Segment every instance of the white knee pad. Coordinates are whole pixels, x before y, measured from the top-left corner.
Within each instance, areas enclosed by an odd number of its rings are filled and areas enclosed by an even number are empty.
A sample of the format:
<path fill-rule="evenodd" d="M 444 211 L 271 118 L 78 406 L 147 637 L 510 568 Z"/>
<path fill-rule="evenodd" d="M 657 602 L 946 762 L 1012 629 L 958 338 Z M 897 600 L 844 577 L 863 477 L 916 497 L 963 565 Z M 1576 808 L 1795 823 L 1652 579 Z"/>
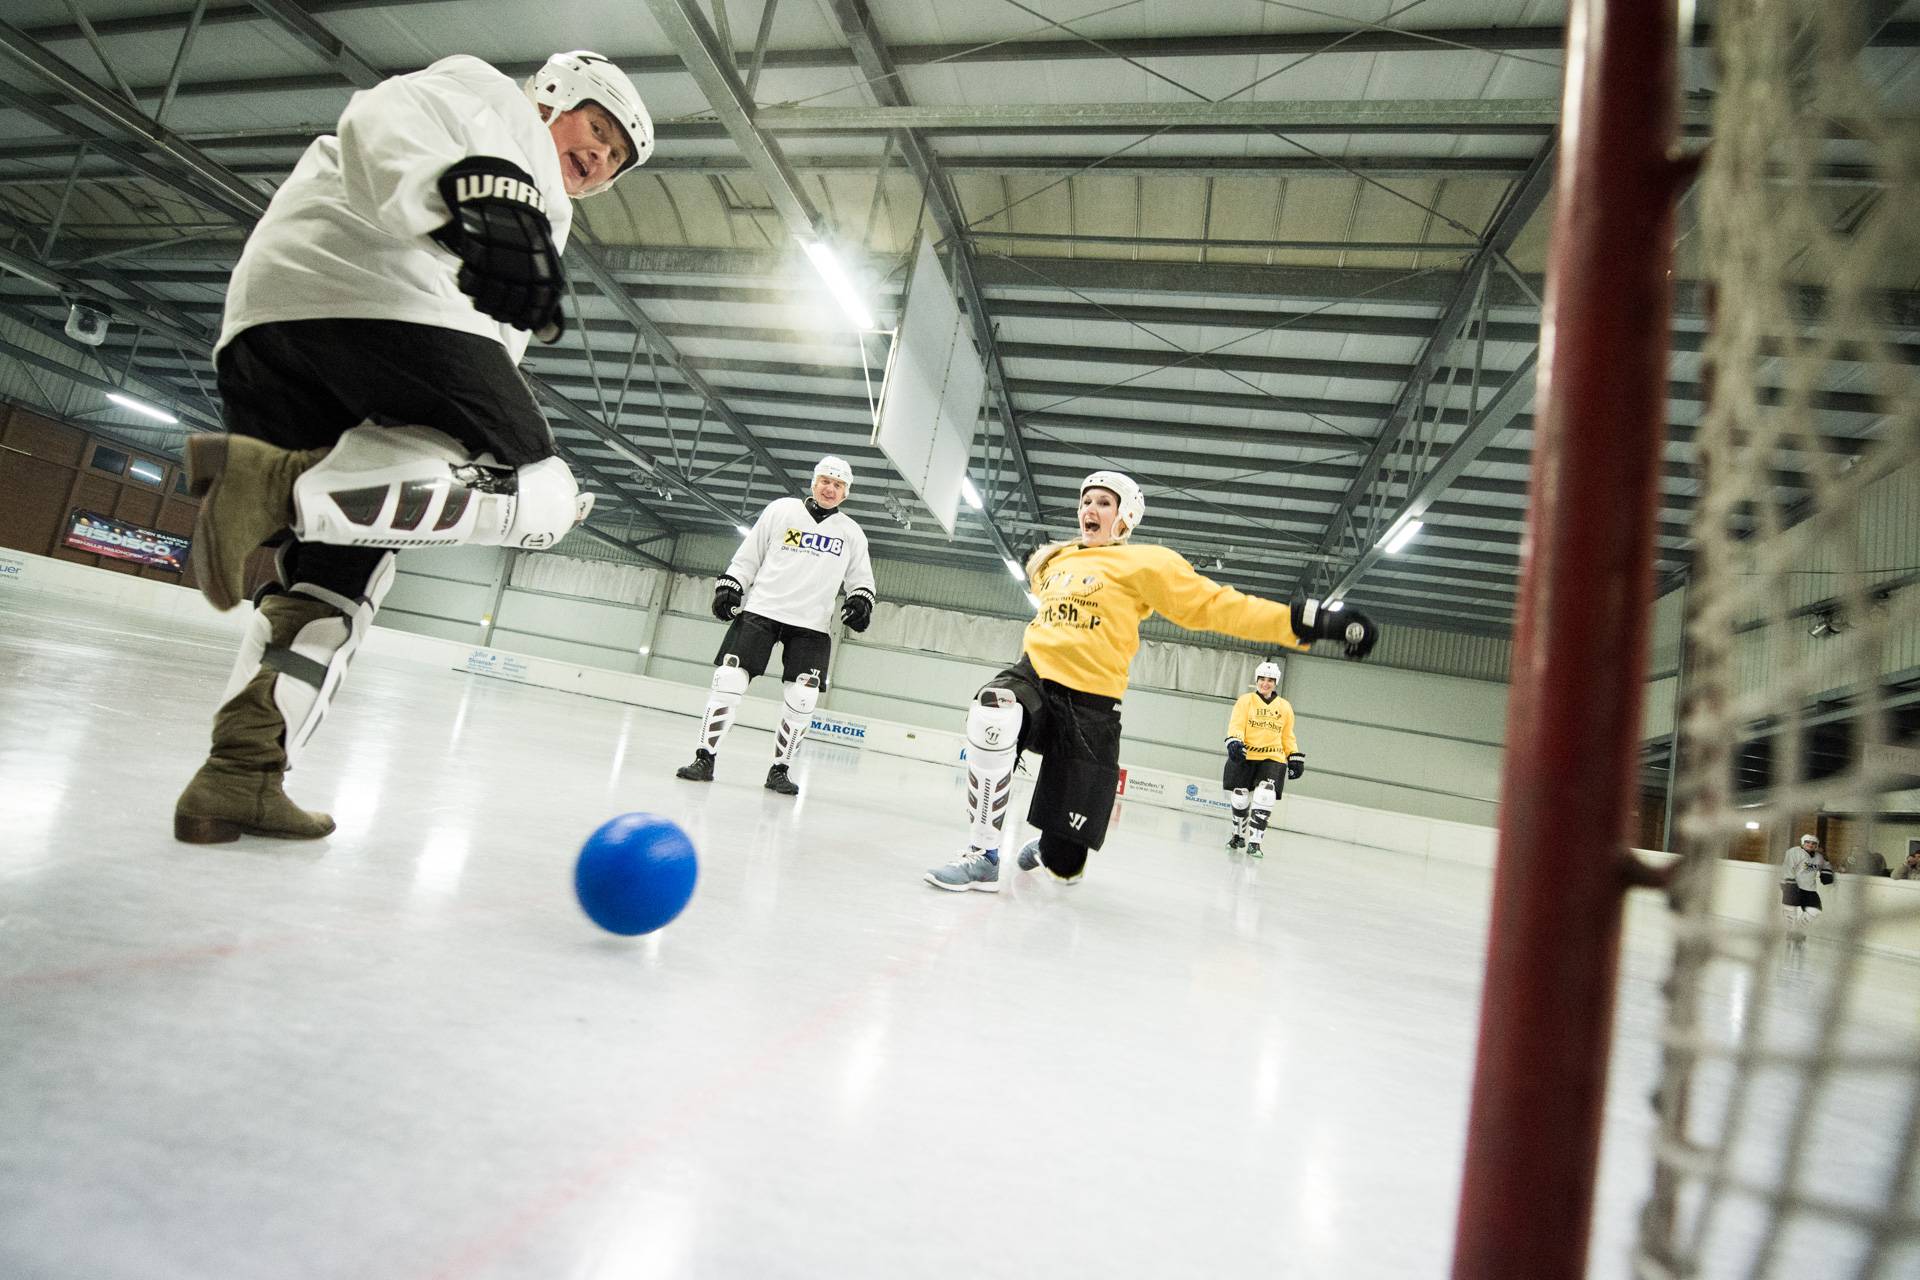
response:
<path fill-rule="evenodd" d="M 819 676 L 810 672 L 800 674 L 793 682 L 786 684 L 783 695 L 784 711 L 776 736 L 775 758 L 777 764 L 790 764 L 801 741 L 805 737 L 819 694 Z"/>
<path fill-rule="evenodd" d="M 982 777 L 994 778 L 1012 772 L 1019 734 L 1023 721 L 1023 710 L 1014 695 L 1005 689 L 990 689 L 983 690 L 970 706 L 967 723 L 968 757 L 970 771 Z"/>
<path fill-rule="evenodd" d="M 1249 804 L 1249 791 L 1245 788 L 1236 788 L 1231 793 L 1231 807 L 1236 813 L 1245 814 Z"/>
<path fill-rule="evenodd" d="M 710 694 L 703 719 L 700 748 L 715 753 L 732 724 L 735 712 L 750 683 L 751 676 L 738 665 L 738 659 L 728 654 L 715 669 L 710 682 Z"/>
<path fill-rule="evenodd" d="M 316 731 L 395 576 L 395 557 L 389 553 L 380 560 L 362 597 L 353 599 L 309 583 L 293 583 L 285 594 L 308 597 L 328 605 L 334 612 L 305 623 L 285 648 L 270 648 L 272 596 L 256 608 L 222 701 L 235 696 L 263 665 L 277 670 L 272 689 L 273 700 L 285 724 L 285 751 L 290 765 Z"/>
<path fill-rule="evenodd" d="M 969 707 L 967 727 L 968 801 L 972 830 L 971 843 L 981 849 L 998 848 L 1010 796 L 1023 710 L 1013 694 L 1003 688 L 984 688 Z"/>
<path fill-rule="evenodd" d="M 571 471 L 557 455 L 516 469 L 475 460 L 448 435 L 428 427 L 358 427 L 346 431 L 323 459 L 301 475 L 294 484 L 295 535 L 303 541 L 341 545 L 395 547 L 465 544 L 541 549 L 551 546 L 591 510 L 591 495 L 581 495 Z"/>
<path fill-rule="evenodd" d="M 1264 816 L 1273 809 L 1277 801 L 1277 790 L 1272 782 L 1263 780 L 1251 791 L 1250 804 L 1253 811 Z"/>

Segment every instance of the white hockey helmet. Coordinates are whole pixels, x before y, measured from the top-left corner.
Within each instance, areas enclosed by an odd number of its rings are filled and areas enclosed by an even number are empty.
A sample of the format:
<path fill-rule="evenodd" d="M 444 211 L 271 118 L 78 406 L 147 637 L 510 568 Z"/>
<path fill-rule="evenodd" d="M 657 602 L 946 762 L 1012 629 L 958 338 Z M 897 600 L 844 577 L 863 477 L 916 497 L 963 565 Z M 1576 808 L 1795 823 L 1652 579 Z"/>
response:
<path fill-rule="evenodd" d="M 1082 500 L 1089 488 L 1103 488 L 1113 493 L 1118 501 L 1120 530 L 1115 534 L 1115 541 L 1123 541 L 1136 531 L 1145 514 L 1144 495 L 1137 483 L 1123 473 L 1103 470 L 1088 475 L 1079 487 Z"/>
<path fill-rule="evenodd" d="M 1819 843 L 1818 838 L 1814 835 L 1810 833 L 1802 835 L 1799 842 L 1802 846 L 1815 845 Z"/>
<path fill-rule="evenodd" d="M 850 490 L 853 482 L 853 472 L 849 462 L 837 456 L 830 455 L 820 459 L 816 464 L 812 474 L 815 479 L 823 475 L 839 481 Z"/>
<path fill-rule="evenodd" d="M 628 170 L 647 161 L 654 147 L 654 128 L 650 116 L 632 80 L 608 59 L 592 51 L 579 50 L 554 54 L 524 86 L 528 97 L 537 105 L 550 107 L 555 115 L 569 111 L 588 101 L 598 103 L 618 121 L 629 137 L 630 157 L 608 181 L 580 194 L 591 195 L 603 192 Z"/>
<path fill-rule="evenodd" d="M 1277 683 L 1281 675 L 1281 669 L 1278 663 L 1270 660 L 1260 662 L 1256 667 L 1254 677 L 1256 683 L 1262 679 L 1273 679 Z"/>

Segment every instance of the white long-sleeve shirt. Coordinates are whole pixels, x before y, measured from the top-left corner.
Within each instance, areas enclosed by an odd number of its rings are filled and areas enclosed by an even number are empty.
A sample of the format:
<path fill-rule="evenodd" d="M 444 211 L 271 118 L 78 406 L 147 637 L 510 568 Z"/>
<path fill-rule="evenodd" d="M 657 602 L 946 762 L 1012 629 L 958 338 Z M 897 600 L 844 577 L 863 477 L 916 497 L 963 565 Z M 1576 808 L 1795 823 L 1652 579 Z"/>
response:
<path fill-rule="evenodd" d="M 229 283 L 219 348 L 251 325 L 295 320 L 365 318 L 431 325 L 496 339 L 518 363 L 531 335 L 481 314 L 456 284 L 459 260 L 428 237 L 452 216 L 437 188 L 444 170 L 468 156 L 495 156 L 509 161 L 530 173 L 544 198 L 556 249 L 564 248 L 572 213 L 550 129 L 517 83 L 476 57 L 457 54 L 354 94 L 340 119 L 337 133 L 311 143 L 250 236 Z"/>
<path fill-rule="evenodd" d="M 729 564 L 725 574 L 742 584 L 745 610 L 784 623 L 826 633 L 831 626 L 835 597 L 844 585 L 849 595 L 858 592 L 873 596 L 874 582 L 866 536 L 855 520 L 837 509 L 817 522 L 803 499 L 785 496 L 768 504 Z"/>
<path fill-rule="evenodd" d="M 1831 864 L 1821 852 L 1809 852 L 1797 843 L 1786 851 L 1783 866 L 1783 881 L 1793 882 L 1802 890 L 1816 891 L 1821 887 L 1820 874 L 1822 870 L 1832 871 Z"/>

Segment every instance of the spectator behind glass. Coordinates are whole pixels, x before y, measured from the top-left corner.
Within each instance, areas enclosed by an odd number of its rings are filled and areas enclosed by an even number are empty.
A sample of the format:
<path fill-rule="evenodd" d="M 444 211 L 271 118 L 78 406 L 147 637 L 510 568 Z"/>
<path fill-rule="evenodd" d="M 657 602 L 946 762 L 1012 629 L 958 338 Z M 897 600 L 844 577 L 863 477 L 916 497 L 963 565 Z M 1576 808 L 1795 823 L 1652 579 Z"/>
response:
<path fill-rule="evenodd" d="M 1903 865 L 1893 871 L 1892 878 L 1898 880 L 1920 880 L 1920 848 L 1909 852 Z"/>

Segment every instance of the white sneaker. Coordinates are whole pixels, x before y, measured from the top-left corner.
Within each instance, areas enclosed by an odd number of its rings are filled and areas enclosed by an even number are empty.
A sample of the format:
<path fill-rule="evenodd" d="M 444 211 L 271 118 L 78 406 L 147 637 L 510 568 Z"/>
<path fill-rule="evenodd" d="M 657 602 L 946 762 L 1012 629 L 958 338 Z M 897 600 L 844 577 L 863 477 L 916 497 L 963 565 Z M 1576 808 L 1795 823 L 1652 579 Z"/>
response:
<path fill-rule="evenodd" d="M 957 892 L 974 889 L 996 893 L 999 888 L 998 878 L 999 868 L 997 856 L 991 856 L 976 849 L 969 849 L 965 854 L 944 866 L 928 870 L 923 878 L 936 888 Z"/>

